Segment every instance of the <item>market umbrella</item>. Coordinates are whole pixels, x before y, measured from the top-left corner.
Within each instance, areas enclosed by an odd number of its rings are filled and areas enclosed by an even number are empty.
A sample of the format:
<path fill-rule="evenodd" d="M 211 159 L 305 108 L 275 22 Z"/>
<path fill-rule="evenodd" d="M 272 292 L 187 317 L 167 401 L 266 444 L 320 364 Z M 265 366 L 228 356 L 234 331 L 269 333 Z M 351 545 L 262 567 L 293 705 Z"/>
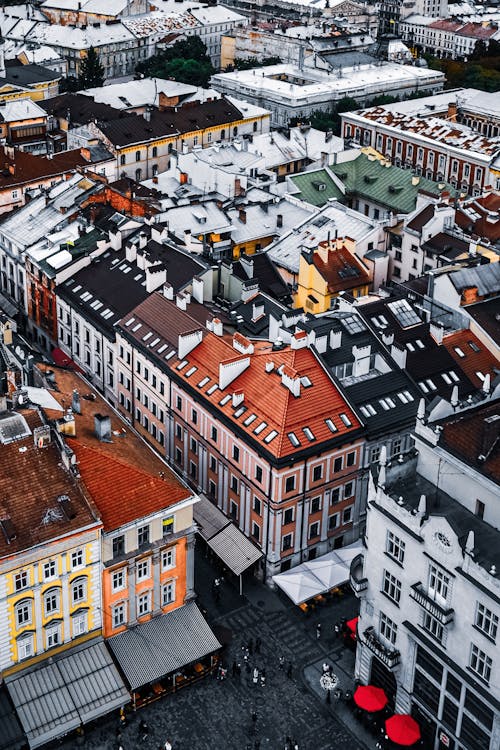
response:
<path fill-rule="evenodd" d="M 397 714 L 385 721 L 385 727 L 387 736 L 395 743 L 402 746 L 410 746 L 414 744 L 421 738 L 421 734 L 419 726 L 415 720 L 409 715 Z"/>
<path fill-rule="evenodd" d="M 384 709 L 388 702 L 388 699 L 383 689 L 370 685 L 365 686 L 359 686 L 356 690 L 353 697 L 355 702 L 358 707 L 371 713 L 375 713 Z"/>
<path fill-rule="evenodd" d="M 351 632 L 352 633 L 356 634 L 357 625 L 358 623 L 359 617 L 356 617 L 346 622 L 347 627 Z"/>

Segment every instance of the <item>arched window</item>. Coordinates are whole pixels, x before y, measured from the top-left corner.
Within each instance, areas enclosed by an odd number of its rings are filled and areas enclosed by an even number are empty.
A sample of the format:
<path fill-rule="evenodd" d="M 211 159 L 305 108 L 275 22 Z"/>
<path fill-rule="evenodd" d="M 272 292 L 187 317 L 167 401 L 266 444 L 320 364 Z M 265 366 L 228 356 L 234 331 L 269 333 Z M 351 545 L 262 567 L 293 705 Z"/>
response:
<path fill-rule="evenodd" d="M 71 586 L 71 590 L 72 604 L 75 605 L 81 603 L 85 601 L 87 597 L 87 579 L 84 575 L 72 581 Z"/>
<path fill-rule="evenodd" d="M 233 128 L 233 136 L 236 136 L 238 133 L 238 128 L 239 127 L 235 126 Z"/>
<path fill-rule="evenodd" d="M 31 599 L 23 599 L 15 604 L 15 609 L 16 625 L 18 629 L 32 623 L 32 604 L 33 604 Z"/>
<path fill-rule="evenodd" d="M 154 146 L 152 149 L 152 157 L 155 158 L 156 158 L 158 154 L 158 150 L 157 146 Z"/>
<path fill-rule="evenodd" d="M 225 129 L 222 129 L 221 132 L 220 136 L 221 140 L 224 140 L 225 138 Z"/>
<path fill-rule="evenodd" d="M 256 121 L 253 124 L 253 131 L 254 133 L 257 132 L 258 124 Z"/>
<path fill-rule="evenodd" d="M 54 614 L 59 613 L 60 609 L 60 589 L 56 588 L 52 588 L 47 591 L 44 595 L 44 606 L 45 616 L 50 616 Z"/>
<path fill-rule="evenodd" d="M 126 157 L 125 154 L 121 154 L 120 157 L 120 165 L 125 165 L 126 161 Z"/>
<path fill-rule="evenodd" d="M 141 159 L 141 152 L 139 149 L 135 154 L 135 158 L 136 162 L 139 162 Z"/>
<path fill-rule="evenodd" d="M 158 172 L 158 165 L 156 164 L 155 163 L 152 167 L 152 176 L 155 177 L 157 176 Z"/>
<path fill-rule="evenodd" d="M 142 172 L 141 168 L 138 168 L 135 173 L 135 179 L 138 183 L 142 178 Z"/>

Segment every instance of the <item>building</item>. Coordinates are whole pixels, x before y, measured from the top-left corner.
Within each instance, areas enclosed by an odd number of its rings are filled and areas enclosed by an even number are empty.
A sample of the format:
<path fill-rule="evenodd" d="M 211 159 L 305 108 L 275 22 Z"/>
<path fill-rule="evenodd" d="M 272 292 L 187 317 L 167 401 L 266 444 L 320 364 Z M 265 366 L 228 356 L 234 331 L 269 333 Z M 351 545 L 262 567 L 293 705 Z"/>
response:
<path fill-rule="evenodd" d="M 146 0 L 120 0 L 111 4 L 103 1 L 99 3 L 94 0 L 72 0 L 68 1 L 50 0 L 44 0 L 39 7 L 41 11 L 51 24 L 70 25 L 78 26 L 119 20 L 120 18 L 143 14 L 149 12 L 149 6 Z"/>
<path fill-rule="evenodd" d="M 391 34 L 400 35 L 402 28 L 407 17 L 413 14 L 430 18 L 445 18 L 448 14 L 448 0 L 416 0 L 410 4 L 402 4 L 393 0 L 382 0 L 379 12 L 379 35 Z"/>
<path fill-rule="evenodd" d="M 442 89 L 444 82 L 444 74 L 423 68 L 376 61 L 354 67 L 345 66 L 340 74 L 319 67 L 278 64 L 254 69 L 215 74 L 212 78 L 211 85 L 223 94 L 243 97 L 253 104 L 266 107 L 271 113 L 272 126 L 288 126 L 291 119 L 306 121 L 314 111 L 330 111 L 333 105 L 342 98 L 349 96 L 361 102 L 366 102 L 383 93 L 404 98 L 416 91 L 426 91 L 434 93 Z"/>
<path fill-rule="evenodd" d="M 0 50 L 0 101 L 4 102 L 28 99 L 40 101 L 59 94 L 59 83 L 62 77 L 61 73 L 33 63 L 24 64 L 17 60 L 11 61 L 5 64 L 2 50 Z"/>
<path fill-rule="evenodd" d="M 500 132 L 499 109 L 493 95 L 475 90 L 463 90 L 456 91 L 457 101 L 451 101 L 449 96 L 440 95 L 417 100 L 386 105 L 364 110 L 342 114 L 342 134 L 345 139 L 353 139 L 363 146 L 370 146 L 393 162 L 437 182 L 449 183 L 467 195 L 479 196 L 484 190 L 497 187 L 500 174 L 500 163 L 498 159 Z"/>
<path fill-rule="evenodd" d="M 326 312 L 336 305 L 335 301 L 340 293 L 350 294 L 354 297 L 360 297 L 367 294 L 372 281 L 371 272 L 355 254 L 355 244 L 348 238 L 338 238 L 333 240 L 319 243 L 317 249 L 303 250 L 300 259 L 297 288 L 294 298 L 294 306 L 315 314 Z"/>
<path fill-rule="evenodd" d="M 406 480 L 392 481 L 382 454 L 378 475 L 370 484 L 366 536 L 367 550 L 351 565 L 351 584 L 361 601 L 355 676 L 362 682 L 384 687 L 391 707 L 398 713 L 411 713 L 419 723 L 425 747 L 435 750 L 446 747 L 491 750 L 498 746 L 500 734 L 499 670 L 497 641 L 499 616 L 498 551 L 498 394 L 494 392 L 475 403 L 455 406 L 441 400 L 427 412 L 420 407 L 415 434 L 418 462 L 416 472 L 408 475 Z"/>
<path fill-rule="evenodd" d="M 403 40 L 420 53 L 431 54 L 439 58 L 458 59 L 466 59 L 471 56 L 478 42 L 483 42 L 487 44 L 491 41 L 498 41 L 500 37 L 497 21 L 470 22 L 453 18 L 437 18 L 426 16 L 412 15 L 399 22 L 399 32 Z"/>
<path fill-rule="evenodd" d="M 160 293 L 151 295 L 120 323 L 118 332 L 119 410 L 152 438 L 152 425 L 165 431 L 165 455 L 196 490 L 213 501 L 263 552 L 263 578 L 356 539 L 356 497 L 359 465 L 364 432 L 360 420 L 310 348 L 303 332 L 293 336 L 289 346 L 254 344 L 240 334 L 235 334 L 232 343 L 222 338 L 222 323 L 216 318 L 207 322 L 191 301 L 184 311 Z M 165 404 L 162 423 L 158 424 L 158 406 Z"/>

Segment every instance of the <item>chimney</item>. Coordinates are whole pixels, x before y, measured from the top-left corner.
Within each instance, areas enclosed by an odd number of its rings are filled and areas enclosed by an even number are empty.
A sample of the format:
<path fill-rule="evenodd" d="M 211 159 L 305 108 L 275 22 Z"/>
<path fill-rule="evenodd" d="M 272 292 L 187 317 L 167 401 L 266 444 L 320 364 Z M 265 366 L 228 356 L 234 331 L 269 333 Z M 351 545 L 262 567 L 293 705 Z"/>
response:
<path fill-rule="evenodd" d="M 96 437 L 102 442 L 111 442 L 111 420 L 109 416 L 96 413 L 94 416 L 94 425 Z"/>
<path fill-rule="evenodd" d="M 165 282 L 163 285 L 163 295 L 165 298 L 173 301 L 174 297 L 174 291 L 173 286 L 169 282 Z"/>
<path fill-rule="evenodd" d="M 74 389 L 72 395 L 72 404 L 71 408 L 73 413 L 77 414 L 81 414 L 81 406 L 79 393 L 77 389 Z"/>
<path fill-rule="evenodd" d="M 497 442 L 500 435 L 500 414 L 495 414 L 487 417 L 483 420 L 483 427 L 481 437 L 481 443 L 480 454 L 478 457 L 479 460 L 486 461 Z"/>
<path fill-rule="evenodd" d="M 232 394 L 232 405 L 234 409 L 244 402 L 244 391 L 242 390 L 238 390 Z"/>
<path fill-rule="evenodd" d="M 244 224 L 246 224 L 247 218 L 247 214 L 245 209 L 243 208 L 239 208 L 239 220 Z"/>
<path fill-rule="evenodd" d="M 329 344 L 331 349 L 334 350 L 340 348 L 342 339 L 342 330 L 331 330 L 329 337 Z"/>
<path fill-rule="evenodd" d="M 275 365 L 273 361 L 269 360 L 265 362 L 265 369 L 266 373 L 269 373 L 273 372 Z"/>
<path fill-rule="evenodd" d="M 126 260 L 130 263 L 134 263 L 136 262 L 137 254 L 137 249 L 136 245 L 132 243 L 128 243 L 126 246 L 125 250 Z"/>
<path fill-rule="evenodd" d="M 368 374 L 370 367 L 370 363 L 371 345 L 359 346 L 354 345 L 352 348 L 352 352 L 354 359 L 353 373 L 355 377 L 359 377 Z"/>
<path fill-rule="evenodd" d="M 304 348 L 308 346 L 308 339 L 306 331 L 301 330 L 294 333 L 291 337 L 290 343 L 291 349 L 299 349 Z"/>
<path fill-rule="evenodd" d="M 261 319 L 265 314 L 265 304 L 256 304 L 255 301 L 252 305 L 252 317 L 251 319 L 254 323 Z"/>
<path fill-rule="evenodd" d="M 153 266 L 146 267 L 146 289 L 147 293 L 150 293 L 161 287 L 166 281 L 167 273 L 165 267 L 160 263 L 158 263 Z"/>
<path fill-rule="evenodd" d="M 431 321 L 429 327 L 429 332 L 431 336 L 438 345 L 442 344 L 444 333 L 444 328 L 442 325 L 435 323 Z"/>
<path fill-rule="evenodd" d="M 381 334 L 382 341 L 386 346 L 391 347 L 394 342 L 394 332 L 392 332 L 387 330 L 383 330 Z"/>
<path fill-rule="evenodd" d="M 449 102 L 448 105 L 447 119 L 451 122 L 456 122 L 457 120 L 457 103 L 455 102 Z"/>
<path fill-rule="evenodd" d="M 283 226 L 283 215 L 281 214 L 277 214 L 276 223 L 277 228 L 282 228 Z"/>
<path fill-rule="evenodd" d="M 254 346 L 252 342 L 247 338 L 238 332 L 235 332 L 233 336 L 233 348 L 234 348 L 241 353 L 246 354 L 252 354 L 254 351 Z"/>
<path fill-rule="evenodd" d="M 282 384 L 296 397 L 300 396 L 301 383 L 299 374 L 292 368 L 285 364 L 281 372 L 282 380 Z"/>
<path fill-rule="evenodd" d="M 213 330 L 214 334 L 220 337 L 223 335 L 223 325 L 220 319 L 218 318 L 214 318 L 212 322 L 213 326 Z"/>
<path fill-rule="evenodd" d="M 185 295 L 181 292 L 176 295 L 176 304 L 178 308 L 184 311 L 186 311 L 187 307 L 187 300 Z"/>
<path fill-rule="evenodd" d="M 142 232 L 139 235 L 139 248 L 142 249 L 147 245 L 148 238 L 146 233 Z"/>
<path fill-rule="evenodd" d="M 397 344 L 393 343 L 391 347 L 391 355 L 397 365 L 400 369 L 404 369 L 406 366 L 407 351 L 406 348 L 401 347 Z"/>
<path fill-rule="evenodd" d="M 56 422 L 56 428 L 58 433 L 68 436 L 72 437 L 76 437 L 76 428 L 74 415 L 71 409 L 68 409 L 65 415 Z"/>
<path fill-rule="evenodd" d="M 204 284 L 203 280 L 199 277 L 193 277 L 192 286 L 192 296 L 194 300 L 200 304 L 203 304 L 204 298 Z"/>

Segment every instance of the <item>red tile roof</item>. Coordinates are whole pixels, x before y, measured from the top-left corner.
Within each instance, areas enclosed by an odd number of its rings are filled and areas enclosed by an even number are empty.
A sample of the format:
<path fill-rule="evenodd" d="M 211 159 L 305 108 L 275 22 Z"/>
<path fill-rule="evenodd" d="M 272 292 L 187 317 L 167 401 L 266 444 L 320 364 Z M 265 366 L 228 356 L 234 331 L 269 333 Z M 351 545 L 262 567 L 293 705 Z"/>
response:
<path fill-rule="evenodd" d="M 341 246 L 334 249 L 329 249 L 326 260 L 323 260 L 323 252 L 315 252 L 313 261 L 316 268 L 328 285 L 328 292 L 333 293 L 350 290 L 370 283 L 371 279 L 370 274 L 364 265 L 358 258 L 345 247 Z"/>
<path fill-rule="evenodd" d="M 77 456 L 79 470 L 83 481 L 101 515 L 105 531 L 116 529 L 141 517 L 145 517 L 180 502 L 191 494 L 174 476 L 165 466 L 163 479 L 113 457 L 109 453 L 83 444 L 76 439 L 68 439 L 68 443 Z"/>
<path fill-rule="evenodd" d="M 497 359 L 475 335 L 469 330 L 461 330 L 444 337 L 442 342 L 450 354 L 476 387 L 481 388 L 484 380 L 477 375 L 478 371 L 484 376 L 489 374 L 492 381 L 496 375 L 495 368 L 500 368 L 500 363 Z"/>
<path fill-rule="evenodd" d="M 485 238 L 494 243 L 500 239 L 500 194 L 496 193 L 490 193 L 466 202 L 456 210 L 456 222 L 458 226 L 472 232 L 480 238 Z"/>

